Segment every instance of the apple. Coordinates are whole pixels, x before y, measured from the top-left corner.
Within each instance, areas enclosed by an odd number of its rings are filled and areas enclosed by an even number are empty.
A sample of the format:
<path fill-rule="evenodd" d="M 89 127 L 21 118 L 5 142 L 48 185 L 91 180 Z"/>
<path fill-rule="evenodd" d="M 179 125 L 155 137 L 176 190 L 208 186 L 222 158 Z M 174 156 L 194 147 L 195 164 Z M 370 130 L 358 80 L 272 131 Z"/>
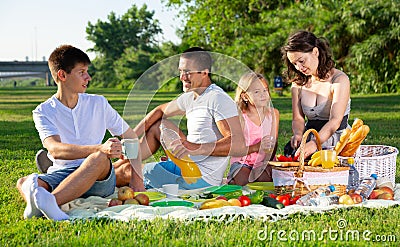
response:
<path fill-rule="evenodd" d="M 137 194 L 134 199 L 135 199 L 141 204 L 139 205 L 143 205 L 148 206 L 149 204 L 149 198 L 146 194 L 140 193 L 141 194 Z"/>
<path fill-rule="evenodd" d="M 394 195 L 394 191 L 389 187 L 386 186 L 378 188 L 383 191 L 392 195 L 393 197 Z"/>
<path fill-rule="evenodd" d="M 140 204 L 136 199 L 132 198 L 130 199 L 125 200 L 123 204 L 125 205 L 126 204 L 134 204 L 139 205 Z"/>
<path fill-rule="evenodd" d="M 349 205 L 353 205 L 354 203 L 353 199 L 349 196 L 351 195 L 345 194 L 341 196 L 340 196 L 339 200 L 339 204 Z"/>
<path fill-rule="evenodd" d="M 377 199 L 389 200 L 393 200 L 394 199 L 392 194 L 385 192 L 381 194 L 380 194 Z"/>
<path fill-rule="evenodd" d="M 353 194 L 350 194 L 351 199 L 353 200 L 355 204 L 358 204 L 362 202 L 363 200 L 361 195 L 356 193 L 351 193 Z"/>
<path fill-rule="evenodd" d="M 134 198 L 134 190 L 128 186 L 123 186 L 118 189 L 118 199 L 122 201 L 123 201 Z"/>
<path fill-rule="evenodd" d="M 380 189 L 376 189 L 372 191 L 369 197 L 369 199 L 377 199 L 379 195 L 384 193 L 386 192 Z"/>
<path fill-rule="evenodd" d="M 109 207 L 121 205 L 123 204 L 123 201 L 122 201 L 117 198 L 113 198 L 109 201 L 108 205 Z"/>
<path fill-rule="evenodd" d="M 229 199 L 228 202 L 231 206 L 236 206 L 240 207 L 242 206 L 241 202 L 237 199 L 235 198 L 231 198 L 233 199 Z"/>

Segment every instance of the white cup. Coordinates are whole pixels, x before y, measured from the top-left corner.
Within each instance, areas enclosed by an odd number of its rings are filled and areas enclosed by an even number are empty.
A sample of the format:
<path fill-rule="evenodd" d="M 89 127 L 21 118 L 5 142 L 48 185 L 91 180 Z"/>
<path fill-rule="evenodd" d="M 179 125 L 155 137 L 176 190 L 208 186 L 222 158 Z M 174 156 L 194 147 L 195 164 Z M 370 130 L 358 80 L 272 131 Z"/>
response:
<path fill-rule="evenodd" d="M 139 142 L 138 138 L 133 138 L 135 139 L 123 139 L 121 140 L 122 148 L 122 153 L 126 159 L 136 159 L 138 155 Z"/>
<path fill-rule="evenodd" d="M 167 198 L 176 198 L 178 195 L 179 185 L 177 184 L 165 184 L 161 187 L 163 188 L 163 192 L 166 194 Z"/>

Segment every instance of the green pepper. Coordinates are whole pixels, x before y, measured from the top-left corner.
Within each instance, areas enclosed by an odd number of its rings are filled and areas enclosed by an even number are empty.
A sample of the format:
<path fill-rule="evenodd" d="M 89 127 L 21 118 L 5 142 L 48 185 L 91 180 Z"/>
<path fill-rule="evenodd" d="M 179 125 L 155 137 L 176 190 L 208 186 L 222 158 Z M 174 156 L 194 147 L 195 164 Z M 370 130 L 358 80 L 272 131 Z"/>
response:
<path fill-rule="evenodd" d="M 256 192 L 252 193 L 249 195 L 247 196 L 250 198 L 251 202 L 251 204 L 260 204 L 263 200 L 264 195 L 264 191 L 258 190 Z"/>

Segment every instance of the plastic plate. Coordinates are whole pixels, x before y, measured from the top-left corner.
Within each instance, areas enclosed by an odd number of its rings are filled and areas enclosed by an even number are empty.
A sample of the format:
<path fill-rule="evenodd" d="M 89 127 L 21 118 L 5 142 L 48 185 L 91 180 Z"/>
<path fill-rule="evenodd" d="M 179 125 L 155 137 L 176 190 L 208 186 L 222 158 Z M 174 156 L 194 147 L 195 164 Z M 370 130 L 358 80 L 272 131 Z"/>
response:
<path fill-rule="evenodd" d="M 166 198 L 166 195 L 163 193 L 155 191 L 148 191 L 146 192 L 135 192 L 135 195 L 140 194 L 145 194 L 149 197 L 149 201 L 151 202 L 160 200 Z"/>
<path fill-rule="evenodd" d="M 255 182 L 247 184 L 247 186 L 249 189 L 256 190 L 270 191 L 274 191 L 274 186 L 273 182 Z"/>
<path fill-rule="evenodd" d="M 227 193 L 236 191 L 241 190 L 242 190 L 242 187 L 238 185 L 223 185 L 219 186 L 214 186 L 206 189 L 205 191 L 208 191 L 214 194 L 216 194 L 223 195 Z"/>
<path fill-rule="evenodd" d="M 171 201 L 165 200 L 167 201 L 161 201 L 152 203 L 151 206 L 156 207 L 165 207 L 176 206 L 193 207 L 194 205 L 194 203 L 187 201 Z"/>

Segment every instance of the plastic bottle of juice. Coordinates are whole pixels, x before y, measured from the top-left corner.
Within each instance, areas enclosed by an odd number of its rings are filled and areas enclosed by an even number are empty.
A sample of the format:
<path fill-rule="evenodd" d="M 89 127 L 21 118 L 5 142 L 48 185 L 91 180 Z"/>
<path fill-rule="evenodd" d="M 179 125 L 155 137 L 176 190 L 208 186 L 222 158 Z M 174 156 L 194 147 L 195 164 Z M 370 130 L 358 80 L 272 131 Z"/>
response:
<path fill-rule="evenodd" d="M 335 191 L 335 187 L 332 185 L 331 185 L 324 187 L 320 187 L 313 191 L 312 191 L 298 199 L 296 203 L 296 204 L 304 206 L 310 206 L 312 205 L 310 201 L 312 198 L 316 198 L 330 195 L 331 193 L 331 192 Z"/>
<path fill-rule="evenodd" d="M 186 156 L 181 159 L 177 158 L 170 150 L 170 143 L 175 140 L 180 139 L 179 135 L 173 130 L 169 129 L 165 127 L 161 123 L 160 127 L 161 133 L 160 140 L 161 138 L 161 143 L 167 155 L 171 160 L 175 164 L 181 169 L 181 174 L 186 183 L 191 184 L 196 182 L 202 175 L 196 163 L 190 158 Z"/>

